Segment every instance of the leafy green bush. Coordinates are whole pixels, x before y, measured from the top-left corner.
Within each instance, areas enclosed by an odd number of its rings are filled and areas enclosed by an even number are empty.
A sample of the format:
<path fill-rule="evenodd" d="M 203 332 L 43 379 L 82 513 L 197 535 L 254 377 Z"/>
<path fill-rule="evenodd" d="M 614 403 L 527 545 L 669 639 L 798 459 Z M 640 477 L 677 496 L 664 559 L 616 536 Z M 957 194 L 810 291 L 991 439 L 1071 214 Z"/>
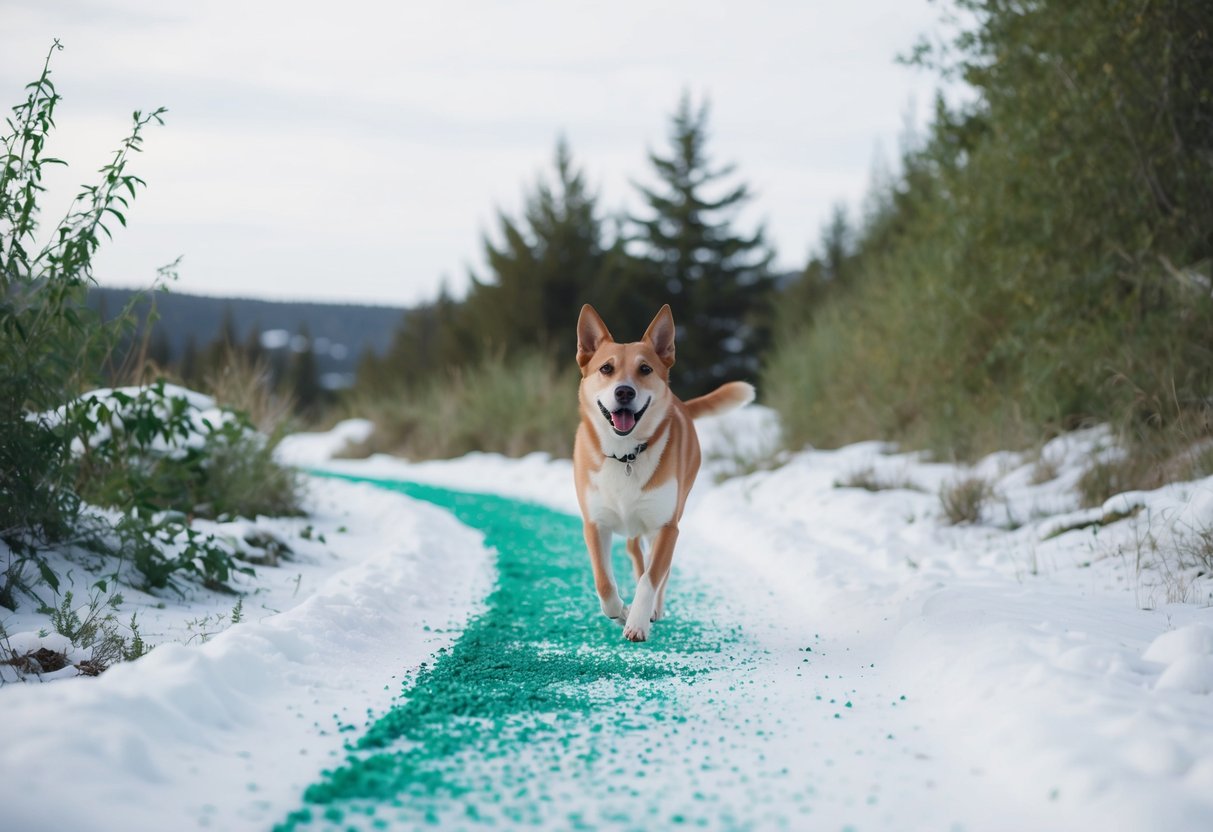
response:
<path fill-rule="evenodd" d="M 241 413 L 217 407 L 210 398 L 160 382 L 146 387 L 91 392 L 65 407 L 64 419 L 75 424 L 78 493 L 91 504 L 152 512 L 170 510 L 193 516 L 217 519 L 233 516 L 298 514 L 297 478 L 293 472 L 273 463 L 271 443 Z"/>
<path fill-rule="evenodd" d="M 191 574 L 209 586 L 222 587 L 234 572 L 252 572 L 247 566 L 237 563 L 231 544 L 190 527 L 192 517 L 224 519 L 234 516 L 299 514 L 299 491 L 296 473 L 273 462 L 271 442 L 254 430 L 245 415 L 217 407 L 210 398 L 159 382 L 147 387 L 91 392 L 60 410 L 62 419 L 75 425 L 76 491 L 87 503 L 124 512 L 115 529 L 123 551 L 151 588 L 175 585 L 174 573 Z"/>
<path fill-rule="evenodd" d="M 65 217 L 48 230 L 39 228 L 39 200 L 45 168 L 64 162 L 44 155 L 60 97 L 50 79 L 50 57 L 60 46 L 56 41 L 25 101 L 14 109 L 0 142 L 0 557 L 0 606 L 15 608 L 18 591 L 32 596 L 47 607 L 39 592 L 43 586 L 57 593 L 60 583 L 41 552 L 49 545 L 78 545 L 130 559 L 149 587 L 173 586 L 177 572 L 191 575 L 211 585 L 222 585 L 239 566 L 228 544 L 189 526 L 193 516 L 298 512 L 294 476 L 272 462 L 272 445 L 251 430 L 247 420 L 230 412 L 206 413 L 183 392 L 171 392 L 162 384 L 139 391 L 113 391 L 73 399 L 97 377 L 104 358 L 135 323 L 130 308 L 108 325 L 87 310 L 83 299 L 92 278 L 92 260 L 113 222 L 126 225 L 126 210 L 144 181 L 126 171 L 131 155 L 140 150 L 145 128 L 162 122 L 163 109 L 133 115 L 133 126 L 96 184 L 84 187 Z M 88 508 L 88 501 L 117 511 L 109 516 Z"/>
<path fill-rule="evenodd" d="M 9 554 L 0 585 L 0 605 L 14 606 L 14 589 L 31 590 L 30 580 L 47 580 L 48 571 L 37 547 L 73 536 L 82 504 L 72 485 L 75 475 L 71 449 L 74 424 L 60 420 L 52 422 L 47 414 L 77 391 L 102 352 L 130 322 L 124 318 L 107 327 L 83 308 L 84 291 L 92 281 L 92 259 L 113 220 L 125 226 L 124 212 L 143 180 L 126 172 L 130 155 L 140 149 L 145 128 L 161 121 L 162 110 L 134 114 L 132 129 L 101 173 L 100 183 L 84 187 L 66 216 L 38 243 L 40 197 L 45 168 L 64 162 L 44 155 L 59 97 L 50 78 L 50 56 L 60 46 L 56 40 L 38 80 L 27 86 L 27 100 L 14 108 L 0 143 L 0 479 L 0 535 Z"/>

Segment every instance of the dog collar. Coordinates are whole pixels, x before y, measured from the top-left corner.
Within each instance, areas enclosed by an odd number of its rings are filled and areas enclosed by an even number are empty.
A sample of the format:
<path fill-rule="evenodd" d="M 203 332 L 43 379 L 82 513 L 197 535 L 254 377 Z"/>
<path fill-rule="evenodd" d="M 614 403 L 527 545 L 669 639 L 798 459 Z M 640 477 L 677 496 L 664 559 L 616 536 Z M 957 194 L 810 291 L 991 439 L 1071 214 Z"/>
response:
<path fill-rule="evenodd" d="M 632 464 L 640 453 L 647 449 L 648 443 L 641 443 L 630 453 L 619 456 L 615 455 L 605 455 L 624 464 L 625 464 L 625 475 L 630 476 L 632 472 Z"/>

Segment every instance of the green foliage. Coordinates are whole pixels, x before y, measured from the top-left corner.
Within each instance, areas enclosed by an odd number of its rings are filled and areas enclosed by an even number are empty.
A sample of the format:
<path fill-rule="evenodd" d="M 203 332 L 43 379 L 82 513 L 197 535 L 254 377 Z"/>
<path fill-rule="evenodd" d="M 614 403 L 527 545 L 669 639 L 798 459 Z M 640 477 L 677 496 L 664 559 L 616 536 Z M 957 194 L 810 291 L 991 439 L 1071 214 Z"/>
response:
<path fill-rule="evenodd" d="M 0 605 L 14 606 L 13 589 L 29 589 L 28 565 L 54 587 L 36 547 L 67 538 L 72 532 L 80 510 L 80 499 L 71 486 L 74 476 L 71 446 L 75 437 L 70 423 L 50 420 L 48 412 L 76 392 L 107 347 L 130 321 L 103 327 L 83 309 L 83 294 L 92 280 L 92 259 L 113 220 L 125 226 L 125 213 L 142 180 L 126 171 L 131 155 L 140 150 L 144 129 L 162 121 L 163 110 L 134 114 L 132 129 L 108 164 L 101 168 L 99 184 L 85 186 L 67 213 L 38 244 L 40 195 L 45 168 L 66 163 L 44 155 L 59 97 L 51 80 L 50 57 L 60 46 L 56 40 L 37 80 L 27 86 L 27 100 L 15 107 L 0 142 L 0 475 L 0 536 L 11 552 L 0 589 Z"/>
<path fill-rule="evenodd" d="M 907 152 L 900 179 L 881 188 L 834 276 L 820 265 L 833 259 L 827 234 L 815 273 L 795 287 L 764 377 L 768 399 L 779 409 L 792 442 L 832 445 L 880 435 L 964 458 L 1002 446 L 1031 446 L 1049 434 L 1097 421 L 1114 423 L 1130 448 L 1164 466 L 1175 448 L 1209 435 L 1213 398 L 1213 239 L 1207 231 L 1213 224 L 1213 12 L 1199 4 L 1168 2 L 1143 5 L 1111 0 L 1041 1 L 1015 5 L 962 0 L 973 24 L 944 51 L 919 50 L 920 59 L 969 80 L 979 95 L 974 103 L 953 111 L 940 104 L 927 142 Z"/>
<path fill-rule="evenodd" d="M 94 392 L 72 402 L 66 409 L 65 420 L 75 423 L 82 440 L 77 471 L 77 491 L 91 504 L 151 512 L 171 510 L 192 516 L 212 517 L 298 514 L 296 475 L 274 464 L 271 443 L 254 430 L 246 415 L 212 406 L 208 399 L 193 399 L 183 391 L 170 390 L 162 381 L 143 388 Z"/>
<path fill-rule="evenodd" d="M 83 675 L 97 675 L 113 663 L 120 661 L 131 661 L 145 654 L 148 648 L 140 632 L 136 614 L 132 614 L 129 625 L 124 628 L 117 619 L 115 611 L 123 602 L 121 594 L 107 594 L 107 584 L 103 579 L 93 587 L 86 602 L 77 607 L 73 591 L 65 591 L 58 605 L 48 609 L 54 631 L 67 638 L 74 647 L 90 651 L 90 658 L 75 665 Z"/>
<path fill-rule="evenodd" d="M 92 393 L 65 407 L 64 421 L 75 423 L 81 440 L 78 450 L 76 491 L 90 504 L 120 509 L 124 514 L 115 527 L 123 552 L 151 588 L 175 586 L 174 573 L 191 574 L 208 586 L 223 587 L 234 572 L 252 572 L 236 562 L 234 548 L 227 542 L 191 527 L 190 518 L 297 514 L 299 498 L 297 475 L 273 462 L 271 444 L 239 413 L 207 406 L 210 401 L 193 399 L 158 382 L 150 387 Z"/>
<path fill-rule="evenodd" d="M 162 122 L 163 109 L 133 115 L 133 127 L 101 174 L 98 184 L 84 187 L 64 218 L 45 233 L 39 226 L 39 199 L 45 167 L 63 162 L 43 155 L 59 97 L 50 79 L 50 54 L 38 80 L 28 86 L 26 101 L 14 108 L 1 141 L 3 166 L 0 170 L 0 538 L 7 561 L 0 579 L 0 604 L 14 610 L 18 591 L 40 600 L 44 588 L 58 594 L 60 581 L 41 553 L 51 543 L 109 553 L 134 565 L 150 588 L 174 586 L 176 573 L 189 574 L 219 587 L 238 569 L 230 545 L 189 526 L 192 516 L 291 512 L 298 506 L 294 476 L 273 464 L 270 445 L 250 430 L 248 421 L 231 413 L 202 414 L 184 396 L 168 395 L 162 383 L 137 392 L 117 391 L 76 399 L 81 390 L 94 383 L 134 324 L 133 303 L 110 324 L 85 309 L 85 291 L 93 284 L 92 263 L 103 237 L 109 239 L 113 222 L 126 225 L 125 213 L 143 181 L 127 171 L 131 155 L 140 150 L 145 128 Z M 87 502 L 117 510 L 112 516 L 85 509 Z"/>

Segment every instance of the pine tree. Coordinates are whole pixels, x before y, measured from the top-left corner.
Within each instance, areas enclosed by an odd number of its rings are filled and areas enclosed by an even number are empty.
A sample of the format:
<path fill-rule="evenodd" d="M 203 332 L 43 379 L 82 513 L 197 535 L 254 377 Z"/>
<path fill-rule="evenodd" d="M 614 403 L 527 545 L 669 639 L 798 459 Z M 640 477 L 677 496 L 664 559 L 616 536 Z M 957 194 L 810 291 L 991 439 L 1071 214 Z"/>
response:
<path fill-rule="evenodd" d="M 173 356 L 172 346 L 165 328 L 158 324 L 153 324 L 147 348 L 147 358 L 160 370 L 167 368 L 172 364 Z"/>
<path fill-rule="evenodd" d="M 311 414 L 321 402 L 325 392 L 320 384 L 318 368 L 309 329 L 304 325 L 299 332 L 304 342 L 304 347 L 293 355 L 287 375 L 287 391 L 294 399 L 297 411 L 304 414 Z"/>
<path fill-rule="evenodd" d="M 187 338 L 180 365 L 179 372 L 182 382 L 188 386 L 197 382 L 200 376 L 197 341 L 192 332 Z"/>
<path fill-rule="evenodd" d="M 413 387 L 471 358 L 473 349 L 461 318 L 462 307 L 451 298 L 444 283 L 435 301 L 421 304 L 406 311 L 393 335 L 392 343 L 381 358 L 368 350 L 358 364 L 355 384 L 359 392 L 373 395 Z"/>
<path fill-rule="evenodd" d="M 606 258 L 596 196 L 589 190 L 582 171 L 575 166 L 566 140 L 558 141 L 554 161 L 554 183 L 542 178 L 528 196 L 521 221 L 498 212 L 500 244 L 486 238 L 484 244 L 491 275 L 485 281 L 474 276 L 463 314 L 470 330 L 482 334 L 495 348 L 533 345 L 552 353 L 567 350 L 573 325 L 583 302 L 610 305 L 600 277 Z"/>
<path fill-rule="evenodd" d="M 736 170 L 732 165 L 714 169 L 706 152 L 708 108 L 706 101 L 694 109 L 689 95 L 685 93 L 671 122 L 669 155 L 648 154 L 661 185 L 655 188 L 636 185 L 649 210 L 649 217 L 630 219 L 637 232 L 631 236 L 629 248 L 635 253 L 640 269 L 631 281 L 637 291 L 629 293 L 646 301 L 648 316 L 664 302 L 672 304 L 678 329 L 676 384 L 682 395 L 697 395 L 728 379 L 752 375 L 758 371 L 761 353 L 769 338 L 769 296 L 773 283 L 769 268 L 773 257 L 761 227 L 749 236 L 736 235 L 731 226 L 735 214 L 753 196 L 745 183 L 727 187 L 719 197 L 709 195 Z"/>
<path fill-rule="evenodd" d="M 233 305 L 229 303 L 224 303 L 219 331 L 207 347 L 201 359 L 201 372 L 204 377 L 217 376 L 225 372 L 232 363 L 239 344 Z"/>

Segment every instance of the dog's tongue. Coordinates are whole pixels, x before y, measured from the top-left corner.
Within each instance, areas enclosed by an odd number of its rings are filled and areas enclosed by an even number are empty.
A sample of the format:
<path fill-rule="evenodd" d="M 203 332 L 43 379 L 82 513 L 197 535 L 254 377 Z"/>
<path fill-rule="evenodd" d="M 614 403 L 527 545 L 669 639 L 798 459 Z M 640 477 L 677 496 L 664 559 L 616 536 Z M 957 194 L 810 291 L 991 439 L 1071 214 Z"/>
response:
<path fill-rule="evenodd" d="M 615 430 L 624 433 L 630 431 L 634 426 L 636 422 L 634 413 L 626 409 L 620 409 L 611 414 L 612 423 Z"/>

